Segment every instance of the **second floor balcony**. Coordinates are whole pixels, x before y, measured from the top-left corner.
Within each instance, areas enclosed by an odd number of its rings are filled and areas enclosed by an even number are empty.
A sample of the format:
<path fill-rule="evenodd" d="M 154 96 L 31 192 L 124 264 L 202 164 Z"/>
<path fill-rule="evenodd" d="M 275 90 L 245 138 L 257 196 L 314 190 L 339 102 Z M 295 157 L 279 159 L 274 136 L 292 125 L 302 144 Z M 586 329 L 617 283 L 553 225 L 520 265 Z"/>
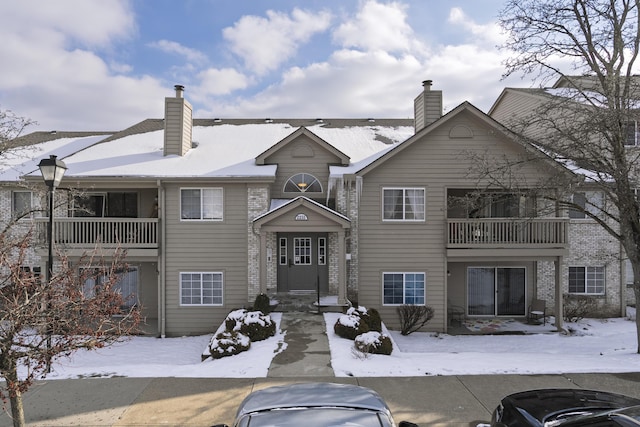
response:
<path fill-rule="evenodd" d="M 86 217 L 74 218 L 65 217 L 54 219 L 53 240 L 56 245 L 62 248 L 90 250 L 98 246 L 103 248 L 142 249 L 158 249 L 158 218 L 112 218 Z M 48 219 L 38 218 L 36 222 L 36 230 L 39 242 L 46 245 L 47 236 Z"/>
<path fill-rule="evenodd" d="M 569 244 L 569 219 L 553 217 L 550 218 L 447 218 L 447 248 L 455 249 L 567 249 Z"/>

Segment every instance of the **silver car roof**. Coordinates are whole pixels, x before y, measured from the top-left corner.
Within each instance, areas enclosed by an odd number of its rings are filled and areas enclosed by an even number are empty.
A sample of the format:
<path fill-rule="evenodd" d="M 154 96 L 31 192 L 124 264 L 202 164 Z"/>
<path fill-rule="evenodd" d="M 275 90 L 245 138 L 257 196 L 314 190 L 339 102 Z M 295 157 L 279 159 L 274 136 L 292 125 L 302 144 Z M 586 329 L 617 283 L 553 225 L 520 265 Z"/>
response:
<path fill-rule="evenodd" d="M 288 385 L 271 387 L 253 392 L 243 401 L 238 410 L 237 417 L 249 413 L 278 408 L 316 407 L 322 406 L 356 408 L 360 409 L 380 411 L 390 415 L 390 409 L 376 391 L 367 388 L 349 384 L 323 383 L 299 383 Z"/>

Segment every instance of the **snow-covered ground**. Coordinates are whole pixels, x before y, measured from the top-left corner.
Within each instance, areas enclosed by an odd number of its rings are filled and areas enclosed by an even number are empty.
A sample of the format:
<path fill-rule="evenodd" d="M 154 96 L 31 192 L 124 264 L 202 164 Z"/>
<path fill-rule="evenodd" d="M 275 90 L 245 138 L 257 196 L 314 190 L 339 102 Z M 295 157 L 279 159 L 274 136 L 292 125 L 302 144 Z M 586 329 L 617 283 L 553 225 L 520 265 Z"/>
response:
<path fill-rule="evenodd" d="M 323 316 L 327 325 L 333 368 L 337 377 L 453 375 L 480 374 L 524 374 L 598 372 L 629 372 L 640 371 L 640 356 L 637 352 L 636 323 L 628 318 L 588 319 L 565 325 L 573 331 L 567 335 L 546 332 L 537 334 L 532 328 L 527 335 L 455 335 L 418 333 L 402 336 L 396 331 L 388 331 L 394 343 L 394 351 L 390 356 L 370 355 L 366 357 L 353 351 L 353 342 L 336 336 L 332 328 L 340 314 L 328 313 Z M 277 335 L 264 341 L 252 343 L 250 350 L 241 354 L 216 360 L 201 361 L 201 354 L 212 336 L 168 338 L 135 337 L 111 347 L 89 352 L 83 351 L 76 353 L 69 359 L 58 359 L 47 378 L 54 379 L 124 376 L 131 377 L 222 377 L 243 378 L 266 377 L 271 360 L 283 345 L 286 332 L 280 330 L 281 313 L 271 313 L 278 326 Z"/>

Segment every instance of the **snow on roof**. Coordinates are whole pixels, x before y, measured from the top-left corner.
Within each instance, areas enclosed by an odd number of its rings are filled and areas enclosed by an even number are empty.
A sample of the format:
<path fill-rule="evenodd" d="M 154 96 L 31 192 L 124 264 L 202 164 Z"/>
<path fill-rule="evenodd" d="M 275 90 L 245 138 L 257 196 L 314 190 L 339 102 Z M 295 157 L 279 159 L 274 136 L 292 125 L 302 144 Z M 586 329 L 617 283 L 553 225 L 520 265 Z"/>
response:
<path fill-rule="evenodd" d="M 193 147 L 183 157 L 175 155 L 163 156 L 164 134 L 162 130 L 130 135 L 92 146 L 64 159 L 68 169 L 65 177 L 98 176 L 164 177 L 249 177 L 274 176 L 277 165 L 257 166 L 254 158 L 298 129 L 286 123 L 263 123 L 236 125 L 224 124 L 212 126 L 194 126 L 192 134 Z M 350 157 L 352 162 L 358 162 L 387 149 L 393 144 L 403 141 L 413 134 L 413 126 L 383 126 L 373 123 L 371 125 L 343 127 L 325 127 L 321 124 L 306 127 L 312 132 Z"/>
<path fill-rule="evenodd" d="M 52 155 L 56 155 L 61 159 L 78 151 L 86 148 L 110 136 L 101 134 L 93 136 L 73 137 L 60 138 L 34 144 L 24 145 L 15 147 L 2 152 L 0 162 L 0 181 L 18 181 L 23 175 L 32 173 L 39 176 L 40 174 L 38 167 L 39 161 Z"/>

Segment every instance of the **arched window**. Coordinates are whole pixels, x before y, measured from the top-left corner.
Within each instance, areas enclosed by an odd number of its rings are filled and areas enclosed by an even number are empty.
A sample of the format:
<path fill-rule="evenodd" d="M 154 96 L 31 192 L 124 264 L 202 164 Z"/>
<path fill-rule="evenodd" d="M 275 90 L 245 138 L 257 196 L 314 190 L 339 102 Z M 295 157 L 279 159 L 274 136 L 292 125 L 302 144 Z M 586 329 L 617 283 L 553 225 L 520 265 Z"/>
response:
<path fill-rule="evenodd" d="M 300 192 L 304 193 L 308 192 L 317 193 L 322 193 L 322 187 L 319 181 L 312 175 L 305 173 L 299 173 L 289 178 L 285 184 L 284 188 L 284 192 Z"/>

